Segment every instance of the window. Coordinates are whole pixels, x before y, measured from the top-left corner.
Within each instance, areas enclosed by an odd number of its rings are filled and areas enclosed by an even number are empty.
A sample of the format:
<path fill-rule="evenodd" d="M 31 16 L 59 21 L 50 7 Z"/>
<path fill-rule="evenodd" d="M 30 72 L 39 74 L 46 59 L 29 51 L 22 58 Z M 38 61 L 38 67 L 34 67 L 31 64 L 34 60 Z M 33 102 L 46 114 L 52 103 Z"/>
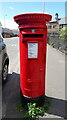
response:
<path fill-rule="evenodd" d="M 57 26 L 58 25 L 53 25 L 53 28 L 56 28 Z"/>
<path fill-rule="evenodd" d="M 51 24 L 49 27 L 48 25 L 48 29 L 51 29 L 52 28 Z"/>

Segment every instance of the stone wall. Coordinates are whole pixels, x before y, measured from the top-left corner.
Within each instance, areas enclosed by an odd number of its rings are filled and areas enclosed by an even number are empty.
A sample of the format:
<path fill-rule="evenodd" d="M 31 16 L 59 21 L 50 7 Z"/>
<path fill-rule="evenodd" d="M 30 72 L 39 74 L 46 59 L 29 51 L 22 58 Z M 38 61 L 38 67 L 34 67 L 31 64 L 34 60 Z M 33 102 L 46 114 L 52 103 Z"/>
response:
<path fill-rule="evenodd" d="M 65 47 L 65 42 L 64 44 L 63 40 L 60 39 L 58 34 L 56 35 L 49 35 L 48 38 L 48 44 L 52 46 L 57 49 L 58 49 L 63 52 L 65 53 L 66 52 Z"/>

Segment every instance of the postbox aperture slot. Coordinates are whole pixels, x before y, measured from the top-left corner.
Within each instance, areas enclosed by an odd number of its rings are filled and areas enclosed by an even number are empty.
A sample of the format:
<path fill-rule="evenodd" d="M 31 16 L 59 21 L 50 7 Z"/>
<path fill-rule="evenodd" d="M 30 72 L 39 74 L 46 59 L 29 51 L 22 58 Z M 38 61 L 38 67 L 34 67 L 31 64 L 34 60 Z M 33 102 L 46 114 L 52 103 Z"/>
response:
<path fill-rule="evenodd" d="M 43 34 L 25 34 L 24 33 L 23 38 L 43 38 Z"/>
<path fill-rule="evenodd" d="M 28 43 L 28 58 L 38 58 L 38 43 Z"/>

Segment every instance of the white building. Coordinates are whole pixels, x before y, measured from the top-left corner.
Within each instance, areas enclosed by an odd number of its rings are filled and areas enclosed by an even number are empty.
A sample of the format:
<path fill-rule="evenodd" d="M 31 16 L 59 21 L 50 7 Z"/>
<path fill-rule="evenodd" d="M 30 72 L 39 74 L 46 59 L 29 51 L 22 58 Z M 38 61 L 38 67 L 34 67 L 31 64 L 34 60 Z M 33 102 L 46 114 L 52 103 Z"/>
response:
<path fill-rule="evenodd" d="M 67 29 L 67 17 L 63 17 L 65 18 L 61 18 L 61 21 L 60 19 L 59 24 L 60 28 L 65 29 Z"/>

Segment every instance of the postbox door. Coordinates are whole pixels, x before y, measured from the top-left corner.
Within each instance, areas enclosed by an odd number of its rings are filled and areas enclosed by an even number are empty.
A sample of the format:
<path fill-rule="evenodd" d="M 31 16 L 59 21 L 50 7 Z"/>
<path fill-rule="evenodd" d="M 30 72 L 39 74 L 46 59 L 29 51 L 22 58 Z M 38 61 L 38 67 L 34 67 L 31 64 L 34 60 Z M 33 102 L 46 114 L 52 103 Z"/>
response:
<path fill-rule="evenodd" d="M 28 55 L 27 60 L 27 79 L 25 89 L 26 92 L 25 93 L 27 97 L 27 93 L 29 97 L 37 97 L 43 94 L 44 94 L 44 90 L 45 88 L 44 89 L 45 85 L 45 65 L 46 61 L 45 63 L 46 57 L 45 59 L 46 56 L 44 52 L 44 48 L 45 50 L 47 49 L 45 48 L 44 47 L 44 42 L 42 41 L 31 41 L 33 42 L 29 41 L 27 43 L 27 57 Z"/>

